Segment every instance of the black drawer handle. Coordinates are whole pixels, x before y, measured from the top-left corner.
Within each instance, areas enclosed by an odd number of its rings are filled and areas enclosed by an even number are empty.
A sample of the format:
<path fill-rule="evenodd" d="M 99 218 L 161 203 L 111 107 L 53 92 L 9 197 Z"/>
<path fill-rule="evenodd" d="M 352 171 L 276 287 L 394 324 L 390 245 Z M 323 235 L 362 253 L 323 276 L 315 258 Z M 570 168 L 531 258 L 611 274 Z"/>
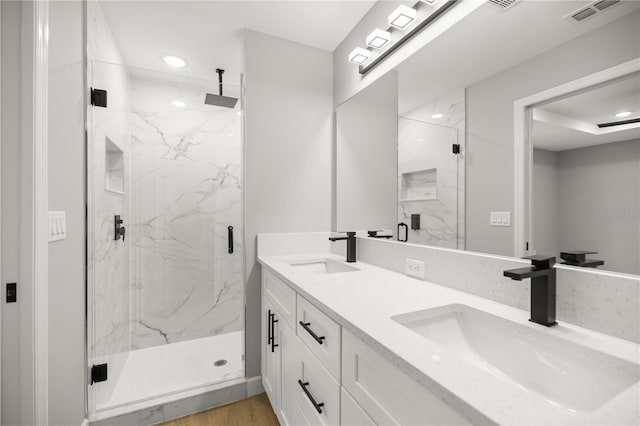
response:
<path fill-rule="evenodd" d="M 270 310 L 268 310 L 267 315 L 267 345 L 269 345 L 270 344 L 272 339 L 271 334 L 271 321 L 272 315 Z"/>
<path fill-rule="evenodd" d="M 319 414 L 322 414 L 323 411 L 322 408 L 324 405 L 324 403 L 317 403 L 315 399 L 308 389 L 306 388 L 309 384 L 309 382 L 304 382 L 303 384 L 302 380 L 298 380 L 298 384 L 300 385 L 307 397 L 313 405 Z"/>
<path fill-rule="evenodd" d="M 299 324 L 316 340 L 319 344 L 323 344 L 323 340 L 325 339 L 325 336 L 317 336 L 310 328 L 310 323 L 308 322 L 306 323 L 300 320 Z"/>
<path fill-rule="evenodd" d="M 275 329 L 275 323 L 279 322 L 277 321 L 279 320 L 275 319 L 275 314 L 270 312 L 269 314 L 271 317 L 271 323 L 270 321 L 271 329 L 270 337 L 271 339 L 271 353 L 275 352 L 275 347 L 278 347 L 279 345 L 275 343 L 275 332 L 274 327 Z"/>

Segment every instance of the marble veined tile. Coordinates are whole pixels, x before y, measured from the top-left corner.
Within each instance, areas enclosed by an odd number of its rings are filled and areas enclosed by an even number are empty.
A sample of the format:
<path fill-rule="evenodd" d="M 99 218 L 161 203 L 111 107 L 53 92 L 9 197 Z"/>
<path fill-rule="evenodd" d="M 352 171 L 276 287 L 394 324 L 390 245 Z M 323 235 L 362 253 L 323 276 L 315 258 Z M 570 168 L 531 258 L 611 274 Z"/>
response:
<path fill-rule="evenodd" d="M 227 333 L 242 330 L 244 300 L 242 276 L 242 221 L 241 118 L 236 111 L 203 104 L 205 90 L 170 83 L 134 78 L 132 84 L 131 139 L 132 143 L 131 222 L 133 311 L 132 347 L 136 349 Z M 235 238 L 233 254 L 228 253 L 228 226 L 233 226 Z M 174 101 L 181 101 L 185 106 L 177 106 Z"/>
<path fill-rule="evenodd" d="M 421 214 L 421 231 L 409 231 L 409 242 L 461 249 L 465 248 L 465 132 L 465 89 L 459 89 L 429 102 L 422 106 L 404 114 L 399 120 L 399 158 L 402 154 L 404 160 L 415 164 L 405 164 L 404 167 L 417 167 L 415 163 L 438 163 L 447 175 L 453 172 L 453 165 L 449 160 L 453 155 L 451 149 L 453 143 L 459 144 L 461 152 L 457 155 L 456 176 L 456 200 L 452 200 L 450 191 L 443 197 L 438 197 L 438 201 L 399 203 L 399 222 L 408 223 L 411 213 Z M 447 131 L 439 130 L 436 126 L 458 130 L 455 140 L 452 134 L 444 138 L 439 134 Z M 416 122 L 424 123 L 421 129 L 422 135 L 411 135 L 420 128 Z M 441 118 L 436 119 L 431 116 L 436 113 L 442 114 Z M 457 216 L 455 228 L 453 225 L 454 219 L 452 215 Z M 404 146 L 412 141 L 415 146 Z M 431 142 L 435 139 L 439 139 L 439 143 Z M 438 179 L 442 173 L 438 169 Z M 451 184 L 450 175 L 447 185 Z M 422 143 L 416 143 L 421 139 Z M 399 168 L 403 167 L 399 162 Z"/>
<path fill-rule="evenodd" d="M 410 243 L 433 245 L 443 247 L 456 248 L 458 243 L 458 157 L 452 153 L 451 146 L 458 140 L 458 130 L 452 128 L 400 117 L 398 123 L 399 130 L 398 147 L 398 191 L 399 195 L 398 210 L 398 222 L 410 223 L 412 214 L 419 214 L 421 218 L 420 230 L 408 230 L 408 239 Z"/>
<path fill-rule="evenodd" d="M 465 89 L 460 89 L 441 97 L 403 115 L 398 121 L 398 222 L 410 223 L 412 214 L 420 214 L 420 230 L 409 230 L 408 235 L 409 242 L 443 247 L 464 249 L 465 245 L 465 105 Z M 421 190 L 407 191 L 409 177 L 416 175 L 435 180 L 434 186 L 424 185 Z M 458 143 L 461 148 L 461 153 L 457 155 L 452 154 L 452 145 Z M 435 119 L 430 116 L 437 113 L 444 115 L 439 119 Z"/>

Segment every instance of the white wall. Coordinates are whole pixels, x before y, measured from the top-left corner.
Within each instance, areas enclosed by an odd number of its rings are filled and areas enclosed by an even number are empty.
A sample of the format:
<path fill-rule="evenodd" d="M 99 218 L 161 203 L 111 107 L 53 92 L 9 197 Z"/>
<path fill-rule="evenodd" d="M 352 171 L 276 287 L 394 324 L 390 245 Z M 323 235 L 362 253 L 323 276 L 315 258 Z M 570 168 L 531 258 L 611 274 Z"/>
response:
<path fill-rule="evenodd" d="M 20 117 L 21 89 L 21 3 L 16 1 L 0 1 L 2 20 L 0 27 L 2 46 L 1 72 L 2 80 L 2 155 L 1 176 L 2 187 L 0 192 L 2 197 L 2 263 L 1 278 L 2 328 L 1 332 L 2 342 L 2 416 L 0 423 L 4 425 L 21 425 L 21 409 L 20 405 L 21 387 L 21 327 L 20 312 L 25 301 L 20 271 L 20 226 L 22 218 L 20 213 L 21 139 Z M 18 282 L 18 302 L 13 304 L 5 303 L 5 284 L 9 282 Z"/>
<path fill-rule="evenodd" d="M 80 425 L 85 415 L 86 366 L 85 359 L 85 212 L 84 191 L 85 169 L 85 95 L 84 85 L 85 67 L 84 6 L 81 1 L 49 2 L 49 123 L 48 136 L 49 210 L 66 211 L 67 227 L 66 239 L 49 244 L 49 418 L 50 425 Z"/>
<path fill-rule="evenodd" d="M 559 208 L 559 223 L 558 230 L 559 250 L 586 250 L 599 252 L 592 258 L 605 260 L 605 264 L 600 269 L 635 274 L 640 274 L 640 140 L 632 140 L 558 152 Z"/>
<path fill-rule="evenodd" d="M 398 72 L 392 71 L 338 107 L 336 111 L 336 198 L 337 230 L 342 231 L 395 229 L 397 220 L 397 186 L 396 181 L 398 165 L 398 110 L 397 106 L 398 92 Z"/>
<path fill-rule="evenodd" d="M 467 144 L 466 163 L 467 249 L 480 252 L 508 255 L 513 255 L 513 227 L 490 227 L 488 214 L 493 211 L 513 211 L 514 199 L 513 101 L 624 62 L 640 56 L 640 38 L 638 32 L 640 13 L 636 12 L 561 45 L 523 63 L 467 88 Z"/>
<path fill-rule="evenodd" d="M 267 232 L 328 231 L 331 225 L 332 199 L 332 125 L 333 118 L 332 75 L 332 53 L 247 30 L 244 34 L 246 86 L 245 187 L 246 263 L 247 286 L 246 291 L 246 373 L 248 377 L 259 375 L 260 369 L 260 269 L 256 262 L 256 234 Z"/>
<path fill-rule="evenodd" d="M 558 165 L 558 153 L 540 149 L 534 149 L 532 163 L 532 224 L 533 232 L 531 246 L 538 254 L 559 255 L 558 244 L 559 198 Z"/>

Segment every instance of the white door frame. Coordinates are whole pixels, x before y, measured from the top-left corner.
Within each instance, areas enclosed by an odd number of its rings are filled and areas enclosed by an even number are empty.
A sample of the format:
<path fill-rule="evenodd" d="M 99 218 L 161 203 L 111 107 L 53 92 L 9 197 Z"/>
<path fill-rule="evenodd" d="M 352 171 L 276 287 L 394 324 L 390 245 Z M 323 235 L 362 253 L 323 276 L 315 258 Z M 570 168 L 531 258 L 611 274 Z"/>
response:
<path fill-rule="evenodd" d="M 23 31 L 25 49 L 24 54 L 31 57 L 22 61 L 30 64 L 30 72 L 24 73 L 22 78 L 32 78 L 30 89 L 27 80 L 23 97 L 23 112 L 28 105 L 32 114 L 23 118 L 24 122 L 23 146 L 28 145 L 27 151 L 31 158 L 24 158 L 23 165 L 26 169 L 22 171 L 23 176 L 29 180 L 28 184 L 23 183 L 23 197 L 30 197 L 30 202 L 23 202 L 22 206 L 31 206 L 21 213 L 31 228 L 29 247 L 23 254 L 26 258 L 21 262 L 28 269 L 21 274 L 23 282 L 27 276 L 32 279 L 31 298 L 23 302 L 31 308 L 32 322 L 31 333 L 32 351 L 32 371 L 33 401 L 31 405 L 34 420 L 36 425 L 48 425 L 48 320 L 48 146 L 48 70 L 49 4 L 47 0 L 23 3 L 23 28 L 27 27 L 28 35 Z"/>
<path fill-rule="evenodd" d="M 530 142 L 531 118 L 531 107 L 559 97 L 568 95 L 640 71 L 640 57 L 620 64 L 555 87 L 531 95 L 514 101 L 514 228 L 514 257 L 521 257 L 530 254 L 527 244 L 532 242 L 531 198 L 531 175 L 533 148 Z"/>
<path fill-rule="evenodd" d="M 34 237 L 33 257 L 34 279 L 33 293 L 34 303 L 34 362 L 35 419 L 37 425 L 49 425 L 48 412 L 48 303 L 48 148 L 48 49 L 49 27 L 49 1 L 36 1 L 34 7 L 35 30 L 34 63 L 34 130 L 33 173 L 34 211 L 33 215 Z"/>

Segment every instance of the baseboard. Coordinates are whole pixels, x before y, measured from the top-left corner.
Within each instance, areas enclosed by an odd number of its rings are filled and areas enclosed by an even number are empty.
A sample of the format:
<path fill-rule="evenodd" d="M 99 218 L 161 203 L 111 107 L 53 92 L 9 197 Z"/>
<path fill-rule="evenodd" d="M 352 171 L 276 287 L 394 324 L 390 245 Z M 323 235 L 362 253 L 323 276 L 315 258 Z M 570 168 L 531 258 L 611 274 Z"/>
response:
<path fill-rule="evenodd" d="M 262 378 L 260 374 L 259 376 L 255 376 L 247 379 L 247 397 L 251 397 L 265 392 L 262 382 Z"/>

